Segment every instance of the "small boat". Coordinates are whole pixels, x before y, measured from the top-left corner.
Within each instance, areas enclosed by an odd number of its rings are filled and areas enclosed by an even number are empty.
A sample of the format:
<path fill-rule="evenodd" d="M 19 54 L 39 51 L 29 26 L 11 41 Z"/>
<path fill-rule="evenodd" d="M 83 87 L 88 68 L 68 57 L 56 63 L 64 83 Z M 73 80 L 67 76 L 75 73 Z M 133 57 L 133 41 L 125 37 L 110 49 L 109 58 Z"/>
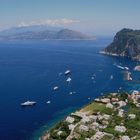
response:
<path fill-rule="evenodd" d="M 49 104 L 52 102 L 50 101 L 48 101 L 45 103 Z"/>
<path fill-rule="evenodd" d="M 71 95 L 74 93 L 72 92 L 68 93 Z"/>
<path fill-rule="evenodd" d="M 70 82 L 72 81 L 70 80 L 72 80 L 69 76 L 67 80 L 65 81 Z"/>
<path fill-rule="evenodd" d="M 59 75 L 60 76 L 64 73 L 60 72 Z"/>
<path fill-rule="evenodd" d="M 129 81 L 132 81 L 133 80 L 131 76 L 129 79 Z"/>
<path fill-rule="evenodd" d="M 58 85 L 57 87 L 56 85 L 53 89 L 54 91 L 55 89 L 55 91 L 59 89 Z"/>
<path fill-rule="evenodd" d="M 123 89 L 121 88 L 123 87 L 119 87 L 119 90 Z"/>
<path fill-rule="evenodd" d="M 129 70 L 129 68 L 128 67 L 124 67 L 125 70 Z"/>
<path fill-rule="evenodd" d="M 67 75 L 71 73 L 71 71 L 70 70 L 66 70 L 65 73 L 65 75 Z"/>
<path fill-rule="evenodd" d="M 111 80 L 114 78 L 112 74 L 110 77 Z"/>
<path fill-rule="evenodd" d="M 34 101 L 27 101 L 23 103 L 21 103 L 21 106 L 32 106 L 36 104 L 36 102 Z"/>
<path fill-rule="evenodd" d="M 119 66 L 121 65 L 113 64 L 118 68 L 124 70 L 125 70 L 125 67 Z"/>
<path fill-rule="evenodd" d="M 94 80 L 95 79 L 92 75 L 91 79 Z"/>

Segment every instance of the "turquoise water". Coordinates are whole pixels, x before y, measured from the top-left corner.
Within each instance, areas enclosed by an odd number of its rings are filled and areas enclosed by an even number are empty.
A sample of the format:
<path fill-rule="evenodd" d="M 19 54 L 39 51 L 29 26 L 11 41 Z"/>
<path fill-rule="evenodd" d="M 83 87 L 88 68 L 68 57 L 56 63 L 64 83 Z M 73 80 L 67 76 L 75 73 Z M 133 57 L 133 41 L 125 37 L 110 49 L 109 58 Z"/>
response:
<path fill-rule="evenodd" d="M 139 84 L 129 83 L 123 81 L 123 71 L 117 68 L 113 64 L 115 63 L 120 64 L 123 66 L 128 66 L 131 72 L 134 79 L 138 79 L 140 76 L 138 72 L 134 72 L 133 69 L 136 63 L 124 58 L 111 57 L 99 54 L 98 52 L 108 44 L 112 41 L 111 40 L 101 39 L 102 40 L 90 41 L 51 41 L 40 43 L 12 43 L 10 44 L 6 43 L 0 44 L 0 113 L 0 140 L 9 140 L 28 140 L 36 138 L 47 128 L 51 127 L 54 123 L 58 121 L 64 117 L 68 114 L 88 103 L 95 98 L 101 95 L 101 93 L 105 93 L 117 91 L 121 86 L 123 91 L 124 90 L 140 89 Z M 21 108 L 20 103 L 27 100 L 33 100 L 37 102 L 36 106 L 29 108 Z M 69 85 L 66 81 L 67 77 L 64 75 L 59 76 L 59 73 L 63 73 L 69 68 L 72 72 L 71 76 L 72 80 Z M 55 85 L 59 85 L 59 89 L 56 93 L 52 90 Z M 76 93 L 72 95 L 68 93 L 74 90 Z M 47 100 L 51 100 L 51 104 L 46 104 Z M 91 79 L 94 73 L 96 76 L 94 80 Z M 112 81 L 109 77 L 113 75 L 114 79 Z M 90 96 L 91 100 L 87 100 Z"/>

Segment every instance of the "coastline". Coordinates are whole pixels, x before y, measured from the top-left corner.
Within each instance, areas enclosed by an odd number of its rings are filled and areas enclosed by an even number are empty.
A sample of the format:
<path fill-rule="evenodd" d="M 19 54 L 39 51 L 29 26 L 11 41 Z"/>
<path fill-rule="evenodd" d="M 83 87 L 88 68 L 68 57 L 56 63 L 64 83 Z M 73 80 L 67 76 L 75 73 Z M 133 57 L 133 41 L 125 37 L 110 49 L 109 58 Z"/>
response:
<path fill-rule="evenodd" d="M 55 124 L 56 124 L 65 118 L 66 118 L 66 115 L 67 117 L 70 113 L 75 111 L 78 110 L 79 107 L 71 107 L 66 109 L 65 109 L 60 112 L 57 112 L 52 119 L 53 120 L 51 120 L 40 127 L 40 128 L 33 132 L 32 136 L 31 136 L 30 140 L 41 140 L 41 137 L 45 134 L 47 134 L 45 133 L 51 129 L 51 128 L 55 126 Z"/>
<path fill-rule="evenodd" d="M 123 54 L 119 54 L 121 55 L 114 53 L 107 52 L 105 51 L 100 51 L 99 54 L 106 55 L 114 57 L 123 57 L 128 58 L 134 61 L 140 62 L 140 59 L 136 57 L 130 57 Z"/>
<path fill-rule="evenodd" d="M 130 125 L 131 124 L 131 120 L 135 120 L 136 117 L 137 119 L 137 111 L 140 112 L 136 109 L 140 107 L 140 104 L 138 100 L 137 100 L 140 95 L 140 91 L 133 91 L 131 94 L 127 93 L 110 93 L 95 99 L 89 103 L 72 113 L 71 113 L 67 116 L 61 120 L 44 133 L 39 139 L 40 140 L 49 140 L 53 137 L 50 137 L 54 135 L 59 135 L 59 136 L 64 132 L 61 129 L 65 123 L 69 124 L 67 128 L 66 126 L 65 129 L 70 129 L 70 132 L 68 131 L 69 134 L 63 139 L 70 140 L 74 138 L 76 139 L 77 135 L 79 137 L 77 134 L 76 136 L 77 130 L 79 134 L 84 135 L 84 132 L 87 135 L 91 128 L 90 124 L 91 122 L 96 125 L 98 121 L 93 122 L 94 118 L 99 119 L 100 117 L 100 125 L 98 124 L 100 126 L 100 130 L 96 129 L 97 125 L 96 127 L 92 126 L 92 129 L 94 129 L 94 131 L 90 132 L 92 135 L 91 139 L 95 137 L 100 131 L 100 139 L 108 137 L 108 140 L 112 139 L 113 137 L 118 138 L 121 140 L 127 137 L 128 139 L 126 140 L 130 140 L 131 135 L 129 135 L 129 129 L 132 129 Z M 119 119 L 120 125 L 118 125 L 118 121 L 114 126 L 114 128 L 109 124 L 115 119 Z M 131 107 L 133 107 L 135 108 L 135 112 L 131 110 Z M 115 111 L 118 111 L 118 115 L 112 115 L 117 112 Z M 126 115 L 126 111 L 128 113 L 127 115 L 126 121 L 125 119 Z M 102 119 L 104 117 L 106 125 Z M 122 124 L 122 119 L 126 123 Z M 140 137 L 137 133 L 136 137 Z M 116 107 L 115 103 L 116 104 L 120 105 Z M 134 103 L 137 106 L 135 107 L 134 107 Z M 130 101 L 133 101 L 133 105 Z M 126 122 L 128 121 L 129 122 L 130 121 L 130 124 Z M 128 116 L 130 120 L 127 120 L 128 118 Z M 130 127 L 127 127 L 127 123 L 128 125 Z M 80 131 L 77 129 L 81 129 Z M 117 135 L 113 134 L 117 133 Z M 112 120 L 109 119 L 113 118 L 112 119 Z M 126 107 L 128 106 L 129 108 Z M 114 121 L 113 124 L 115 123 Z"/>
<path fill-rule="evenodd" d="M 99 54 L 112 56 L 120 57 L 121 56 L 115 53 L 111 53 L 104 51 L 100 51 Z M 124 57 L 123 55 L 122 57 Z"/>

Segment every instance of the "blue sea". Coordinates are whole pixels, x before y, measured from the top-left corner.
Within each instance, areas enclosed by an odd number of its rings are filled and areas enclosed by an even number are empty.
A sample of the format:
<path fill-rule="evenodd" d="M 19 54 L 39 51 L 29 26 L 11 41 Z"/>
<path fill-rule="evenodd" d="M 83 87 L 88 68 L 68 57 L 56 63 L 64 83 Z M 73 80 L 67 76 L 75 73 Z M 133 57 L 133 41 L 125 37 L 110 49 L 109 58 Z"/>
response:
<path fill-rule="evenodd" d="M 129 67 L 133 77 L 137 81 L 140 77 L 140 73 L 133 71 L 134 66 L 138 63 L 124 58 L 112 57 L 99 54 L 98 52 L 108 45 L 113 39 L 106 39 L 102 38 L 95 41 L 56 41 L 36 42 L 20 43 L 22 42 L 14 43 L 1 43 L 0 46 L 0 140 L 37 140 L 44 130 L 50 127 L 68 114 L 86 104 L 103 93 L 116 92 L 121 86 L 123 90 L 129 91 L 134 89 L 139 90 L 140 88 L 139 84 L 125 82 L 123 79 L 123 74 L 122 70 L 113 65 L 114 63 L 120 65 Z M 23 108 L 19 104 L 28 100 L 32 100 L 37 102 L 36 106 Z M 67 83 L 66 80 L 68 76 L 64 76 L 64 72 L 69 69 L 72 71 L 70 76 L 72 79 L 71 83 Z M 54 92 L 53 88 L 55 86 L 59 86 L 59 90 Z M 52 104 L 45 104 L 49 99 Z M 90 78 L 94 75 L 96 75 L 94 79 Z M 111 75 L 113 75 L 114 79 L 110 79 Z M 72 95 L 68 94 L 74 91 Z"/>

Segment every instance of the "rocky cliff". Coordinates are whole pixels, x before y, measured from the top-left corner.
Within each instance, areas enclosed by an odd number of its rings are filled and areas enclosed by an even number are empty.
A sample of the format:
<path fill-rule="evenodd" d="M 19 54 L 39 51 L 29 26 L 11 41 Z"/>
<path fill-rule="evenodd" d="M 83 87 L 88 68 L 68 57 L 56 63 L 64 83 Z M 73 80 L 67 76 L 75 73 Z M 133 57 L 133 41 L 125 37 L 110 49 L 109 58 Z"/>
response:
<path fill-rule="evenodd" d="M 124 56 L 131 58 L 131 59 L 140 61 L 140 30 L 136 30 L 128 29 L 124 28 L 126 29 L 123 29 L 116 34 L 112 43 L 104 49 L 104 53 L 111 55 Z"/>

